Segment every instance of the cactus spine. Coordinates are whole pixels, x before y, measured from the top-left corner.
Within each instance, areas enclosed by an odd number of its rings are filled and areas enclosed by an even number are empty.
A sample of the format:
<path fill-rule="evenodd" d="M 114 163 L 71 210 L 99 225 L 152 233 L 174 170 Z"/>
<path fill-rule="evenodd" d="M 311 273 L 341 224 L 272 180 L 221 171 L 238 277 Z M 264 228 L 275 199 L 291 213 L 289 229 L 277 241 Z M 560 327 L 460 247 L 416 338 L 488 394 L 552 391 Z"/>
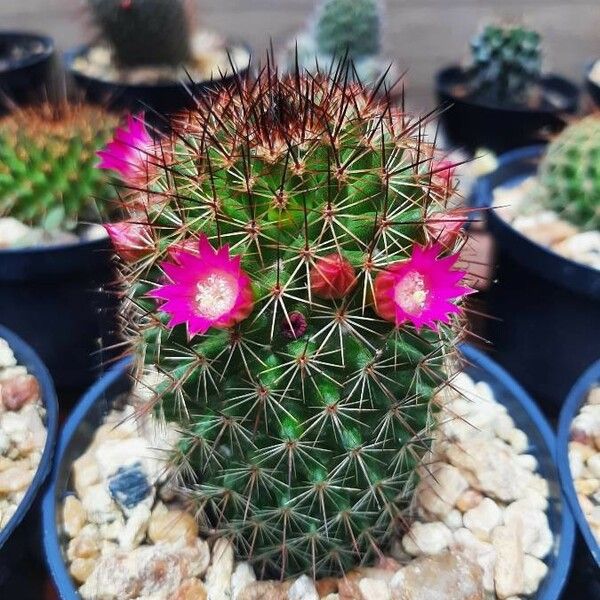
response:
<path fill-rule="evenodd" d="M 163 65 L 176 66 L 186 63 L 190 57 L 190 17 L 186 8 L 188 0 L 87 0 L 93 17 L 103 37 L 110 45 L 114 51 L 116 62 L 120 67 L 131 67 L 153 65 Z"/>
<path fill-rule="evenodd" d="M 542 188 L 542 199 L 548 207 L 558 212 L 572 223 L 584 229 L 600 230 L 600 115 L 591 115 L 570 125 L 550 143 L 540 164 L 538 175 Z"/>
<path fill-rule="evenodd" d="M 0 120 L 0 214 L 6 214 L 30 224 L 57 227 L 67 227 L 76 223 L 79 217 L 89 217 L 88 211 L 96 212 L 95 201 L 115 196 L 106 173 L 97 168 L 98 159 L 96 153 L 107 141 L 118 122 L 117 118 L 96 107 L 68 104 L 53 105 L 47 104 L 33 109 L 21 109 Z"/>
<path fill-rule="evenodd" d="M 256 83 L 244 81 L 215 94 L 174 124 L 174 133 L 156 148 L 147 193 L 135 192 L 124 202 L 131 222 L 145 228 L 146 249 L 123 265 L 124 281 L 131 296 L 126 320 L 138 358 L 138 370 L 158 371 L 164 381 L 157 387 L 156 410 L 177 424 L 183 436 L 168 460 L 182 491 L 195 501 L 203 529 L 232 539 L 239 557 L 250 559 L 261 573 L 324 575 L 342 571 L 375 555 L 401 523 L 417 481 L 417 467 L 429 448 L 435 412 L 434 391 L 446 382 L 452 353 L 462 333 L 457 299 L 467 291 L 458 284 L 464 274 L 450 269 L 460 239 L 455 236 L 446 250 L 429 235 L 428 219 L 443 216 L 450 188 L 435 179 L 434 150 L 421 135 L 421 124 L 347 80 L 348 65 L 340 65 L 334 78 L 264 74 Z"/>

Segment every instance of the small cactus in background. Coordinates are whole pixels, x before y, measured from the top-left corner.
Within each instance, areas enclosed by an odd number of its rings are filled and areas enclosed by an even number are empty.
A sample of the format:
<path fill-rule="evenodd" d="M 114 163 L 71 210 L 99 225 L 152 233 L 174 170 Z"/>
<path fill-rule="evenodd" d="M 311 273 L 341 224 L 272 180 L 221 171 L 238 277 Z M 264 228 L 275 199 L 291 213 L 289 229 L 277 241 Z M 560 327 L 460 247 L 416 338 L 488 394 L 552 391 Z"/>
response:
<path fill-rule="evenodd" d="M 471 41 L 472 63 L 470 70 L 472 87 L 477 95 L 490 97 L 498 101 L 512 101 L 521 102 L 525 101 L 533 86 L 541 77 L 541 64 L 540 35 L 535 31 L 523 27 L 511 26 L 487 25 L 484 30 Z"/>
<path fill-rule="evenodd" d="M 118 123 L 118 119 L 98 107 L 62 103 L 55 105 L 48 104 L 32 109 L 21 109 L 0 120 L 0 215 L 9 215 L 26 223 L 51 229 L 68 228 L 76 224 L 79 218 L 99 218 L 96 207 L 96 199 L 104 200 L 115 196 L 107 174 L 98 168 L 97 151 L 105 145 Z"/>
<path fill-rule="evenodd" d="M 187 10 L 188 0 L 88 0 L 93 19 L 100 30 L 102 36 L 113 49 L 116 63 L 121 67 L 132 67 L 154 65 L 178 66 L 187 62 L 191 53 L 190 30 L 190 16 Z"/>
<path fill-rule="evenodd" d="M 538 177 L 542 187 L 541 194 L 543 202 L 550 208 L 558 212 L 567 220 L 584 229 L 600 230 L 600 115 L 591 115 L 569 126 L 549 144 L 538 170 Z"/>
<path fill-rule="evenodd" d="M 195 111 L 181 116 L 151 152 L 145 191 L 136 179 L 123 199 L 128 218 L 112 235 L 118 243 L 129 301 L 124 315 L 138 359 L 137 377 L 145 370 L 161 375 L 153 405 L 160 415 L 177 423 L 182 437 L 168 460 L 182 492 L 195 501 L 203 530 L 230 538 L 240 558 L 249 559 L 263 575 L 311 572 L 315 577 L 343 571 L 374 556 L 402 523 L 418 478 L 417 469 L 428 450 L 434 425 L 435 391 L 447 383 L 457 342 L 461 339 L 460 298 L 470 291 L 462 282 L 465 273 L 455 268 L 462 235 L 455 229 L 440 242 L 441 223 L 448 218 L 446 203 L 453 190 L 449 165 L 436 163 L 435 148 L 423 138 L 422 124 L 354 84 L 346 84 L 349 66 L 342 64 L 335 77 L 264 74 L 256 82 L 240 81 L 208 96 Z"/>
<path fill-rule="evenodd" d="M 324 0 L 317 12 L 315 27 L 315 36 L 320 54 L 333 56 L 346 54 L 353 60 L 376 55 L 381 51 L 381 42 L 382 12 L 380 0 Z"/>
<path fill-rule="evenodd" d="M 383 7 L 381 0 L 323 0 L 317 9 L 311 26 L 299 36 L 287 58 L 289 70 L 294 70 L 297 60 L 301 68 L 311 71 L 320 70 L 325 71 L 341 57 L 347 56 L 354 64 L 350 76 L 355 76 L 364 84 L 374 84 L 385 73 L 388 66 L 380 55 L 382 43 L 381 36 Z"/>

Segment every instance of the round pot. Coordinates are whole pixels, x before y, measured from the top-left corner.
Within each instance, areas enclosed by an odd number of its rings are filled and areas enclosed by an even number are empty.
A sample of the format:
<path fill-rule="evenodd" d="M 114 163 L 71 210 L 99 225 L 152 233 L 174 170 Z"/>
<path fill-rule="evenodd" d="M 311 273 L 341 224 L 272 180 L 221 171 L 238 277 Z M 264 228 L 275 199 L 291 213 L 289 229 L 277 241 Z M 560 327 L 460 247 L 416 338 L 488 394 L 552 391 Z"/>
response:
<path fill-rule="evenodd" d="M 496 243 L 495 282 L 486 293 L 487 313 L 493 318 L 488 320 L 485 336 L 492 344 L 491 351 L 496 359 L 525 386 L 542 405 L 545 413 L 553 417 L 557 416 L 565 397 L 576 379 L 583 370 L 598 355 L 597 334 L 600 329 L 600 271 L 567 259 L 522 235 L 492 210 L 484 210 L 487 226 Z M 543 152 L 543 145 L 511 151 L 500 157 L 497 170 L 479 180 L 474 189 L 473 203 L 476 208 L 489 209 L 493 205 L 493 189 L 505 185 L 514 185 L 536 172 L 538 162 Z"/>
<path fill-rule="evenodd" d="M 78 86 L 82 91 L 86 100 L 93 103 L 99 103 L 114 110 L 123 110 L 129 112 L 146 111 L 146 120 L 155 125 L 161 125 L 161 116 L 171 114 L 186 108 L 190 109 L 196 106 L 196 98 L 221 84 L 232 82 L 237 77 L 245 77 L 249 71 L 247 66 L 236 74 L 220 79 L 214 79 L 197 82 L 183 81 L 149 84 L 131 84 L 107 81 L 86 75 L 74 68 L 74 61 L 89 50 L 89 45 L 83 45 L 67 51 L 64 56 L 64 61 L 67 69 Z"/>
<path fill-rule="evenodd" d="M 50 81 L 55 49 L 53 40 L 49 37 L 37 34 L 18 32 L 0 32 L 0 65 L 9 54 L 16 48 L 28 49 L 31 51 L 23 56 L 8 60 L 8 64 L 4 68 L 0 67 L 0 114 L 4 113 L 11 102 L 18 104 L 24 104 L 45 98 L 45 91 Z"/>
<path fill-rule="evenodd" d="M 594 81 L 590 78 L 590 74 L 593 67 L 595 63 L 595 61 L 591 63 L 586 71 L 586 88 L 596 107 L 600 109 L 600 84 Z"/>
<path fill-rule="evenodd" d="M 455 87 L 468 84 L 468 76 L 460 66 L 452 66 L 439 71 L 435 78 L 435 86 L 438 100 L 443 105 L 448 105 L 447 109 L 441 113 L 441 122 L 449 143 L 453 146 L 460 146 L 473 154 L 478 148 L 487 148 L 497 153 L 541 141 L 550 133 L 559 131 L 565 124 L 563 115 L 577 112 L 579 89 L 574 84 L 563 78 L 556 76 L 546 76 L 540 82 L 545 97 L 560 98 L 562 107 L 554 107 L 547 103 L 539 108 L 534 108 L 496 104 L 464 96 L 456 96 Z"/>
<path fill-rule="evenodd" d="M 13 516 L 6 526 L 0 530 L 0 587 L 4 584 L 16 567 L 17 562 L 22 558 L 33 539 L 38 539 L 34 533 L 38 526 L 32 507 L 41 488 L 43 483 L 50 471 L 56 438 L 58 422 L 58 404 L 52 380 L 45 366 L 33 349 L 10 330 L 0 324 L 0 337 L 5 339 L 11 348 L 19 364 L 26 367 L 29 373 L 36 377 L 40 387 L 42 400 L 46 410 L 45 424 L 47 429 L 46 443 L 35 475 L 26 493 Z"/>
<path fill-rule="evenodd" d="M 581 579 L 589 584 L 589 588 L 587 597 L 592 598 L 600 597 L 600 546 L 596 540 L 581 508 L 574 485 L 571 473 L 568 454 L 568 446 L 570 439 L 570 430 L 572 422 L 585 402 L 588 393 L 595 384 L 600 385 L 600 359 L 589 367 L 577 381 L 569 393 L 560 414 L 556 455 L 556 461 L 558 466 L 562 488 L 578 526 L 579 531 L 584 541 L 582 545 L 585 549 L 580 557 L 580 563 Z"/>
<path fill-rule="evenodd" d="M 540 474 L 549 481 L 551 490 L 550 507 L 548 513 L 550 527 L 555 537 L 555 545 L 547 560 L 549 572 L 535 598 L 539 600 L 558 600 L 565 582 L 571 562 L 574 534 L 574 523 L 569 511 L 565 510 L 558 481 L 558 473 L 553 461 L 555 441 L 551 430 L 534 403 L 510 376 L 490 359 L 472 347 L 464 346 L 463 353 L 468 365 L 466 369 L 472 376 L 487 381 L 492 387 L 496 395 L 496 399 L 507 406 L 517 426 L 525 431 L 529 437 L 531 447 L 530 452 L 538 461 Z M 74 460 L 83 453 L 92 440 L 96 429 L 101 425 L 104 414 L 130 389 L 127 374 L 129 361 L 122 361 L 88 391 L 67 421 L 60 437 L 54 469 L 43 503 L 43 522 L 45 551 L 49 569 L 62 600 L 75 600 L 79 597 L 64 560 L 60 527 L 60 505 L 70 490 L 71 467 Z"/>
<path fill-rule="evenodd" d="M 117 338 L 117 295 L 109 289 L 117 275 L 112 260 L 112 250 L 108 238 L 59 246 L 0 250 L 0 319 L 33 346 L 47 366 L 58 388 L 76 388 L 89 385 L 97 376 L 112 354 L 108 349 Z"/>

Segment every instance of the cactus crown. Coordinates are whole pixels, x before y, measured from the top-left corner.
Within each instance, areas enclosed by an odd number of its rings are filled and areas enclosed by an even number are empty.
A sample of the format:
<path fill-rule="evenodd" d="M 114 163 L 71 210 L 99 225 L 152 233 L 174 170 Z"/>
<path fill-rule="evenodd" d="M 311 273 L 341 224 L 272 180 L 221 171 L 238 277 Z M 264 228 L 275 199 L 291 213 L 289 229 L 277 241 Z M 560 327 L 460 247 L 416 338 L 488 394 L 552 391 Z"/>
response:
<path fill-rule="evenodd" d="M 498 101 L 523 101 L 541 75 L 540 35 L 535 31 L 522 27 L 493 25 L 489 25 L 471 41 L 472 65 L 470 70 L 472 88 L 477 95 L 488 97 Z"/>
<path fill-rule="evenodd" d="M 152 65 L 163 65 L 178 66 L 187 62 L 191 53 L 190 30 L 190 17 L 187 10 L 187 0 L 87 0 L 94 20 L 103 37 L 113 49 L 116 62 L 120 67 L 132 67 Z"/>
<path fill-rule="evenodd" d="M 8 214 L 27 223 L 48 228 L 66 228 L 77 223 L 78 218 L 98 218 L 95 203 L 97 199 L 106 199 L 114 196 L 107 174 L 97 168 L 98 160 L 96 153 L 107 141 L 119 121 L 99 107 L 62 103 L 55 105 L 47 104 L 33 108 L 20 109 L 0 120 L 0 214 Z"/>
<path fill-rule="evenodd" d="M 550 208 L 558 212 L 574 224 L 584 229 L 600 230 L 600 115 L 591 115 L 570 125 L 550 143 L 539 166 L 538 177 L 542 187 L 542 200 Z"/>
<path fill-rule="evenodd" d="M 314 35 L 317 43 L 318 54 L 333 56 L 347 54 L 349 58 L 355 60 L 379 54 L 381 47 L 381 2 L 377 0 L 324 0 L 317 11 Z"/>
<path fill-rule="evenodd" d="M 136 257 L 122 267 L 130 297 L 127 318 L 141 370 L 158 371 L 156 410 L 177 423 L 182 437 L 169 458 L 182 490 L 196 502 L 204 530 L 230 537 L 242 558 L 249 558 L 261 572 L 330 574 L 372 557 L 401 522 L 417 480 L 417 465 L 428 449 L 434 420 L 434 391 L 447 380 L 445 368 L 461 332 L 456 298 L 467 291 L 458 284 L 464 273 L 451 270 L 458 239 L 435 233 L 430 224 L 441 222 L 452 187 L 433 164 L 434 150 L 422 134 L 422 123 L 348 81 L 349 67 L 342 64 L 332 78 L 264 74 L 255 82 L 242 81 L 200 100 L 198 109 L 174 122 L 174 133 L 154 149 L 146 192 L 124 198 L 130 227 L 139 228 Z"/>

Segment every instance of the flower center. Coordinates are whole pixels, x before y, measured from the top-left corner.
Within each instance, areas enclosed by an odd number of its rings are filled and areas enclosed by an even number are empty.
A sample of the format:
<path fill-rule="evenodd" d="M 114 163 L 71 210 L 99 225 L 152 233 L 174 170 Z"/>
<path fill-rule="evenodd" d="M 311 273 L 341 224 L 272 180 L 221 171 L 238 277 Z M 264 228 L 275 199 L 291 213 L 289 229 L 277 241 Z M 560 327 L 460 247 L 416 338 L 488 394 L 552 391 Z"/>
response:
<path fill-rule="evenodd" d="M 423 276 L 419 272 L 411 271 L 396 285 L 394 292 L 394 299 L 398 306 L 406 313 L 413 315 L 418 315 L 422 313 L 426 304 L 429 292 L 426 288 Z"/>
<path fill-rule="evenodd" d="M 197 283 L 195 299 L 196 306 L 201 315 L 210 319 L 215 319 L 230 311 L 234 307 L 238 294 L 238 286 L 236 280 L 231 276 L 225 273 L 213 273 Z"/>

